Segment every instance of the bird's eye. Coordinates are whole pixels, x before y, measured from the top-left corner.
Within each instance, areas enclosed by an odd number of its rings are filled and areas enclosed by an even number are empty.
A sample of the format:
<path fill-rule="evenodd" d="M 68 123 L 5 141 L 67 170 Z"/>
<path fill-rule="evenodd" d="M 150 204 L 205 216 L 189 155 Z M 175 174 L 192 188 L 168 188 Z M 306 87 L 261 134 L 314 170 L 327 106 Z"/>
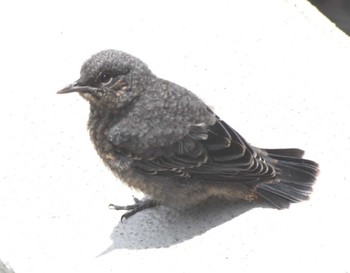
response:
<path fill-rule="evenodd" d="M 100 82 L 104 84 L 107 84 L 111 82 L 113 78 L 109 75 L 109 74 L 105 73 L 101 75 L 100 78 Z"/>

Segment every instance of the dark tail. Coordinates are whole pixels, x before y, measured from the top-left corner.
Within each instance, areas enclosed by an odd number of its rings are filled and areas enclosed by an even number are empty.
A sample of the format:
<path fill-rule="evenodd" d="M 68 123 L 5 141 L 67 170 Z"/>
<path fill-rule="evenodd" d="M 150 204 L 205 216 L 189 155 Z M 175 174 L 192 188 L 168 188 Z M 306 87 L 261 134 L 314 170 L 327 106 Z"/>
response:
<path fill-rule="evenodd" d="M 310 160 L 304 159 L 302 157 L 304 153 L 301 149 L 265 149 L 261 151 L 268 153 L 264 156 L 269 163 L 275 167 L 280 176 L 278 181 L 270 183 L 262 183 L 257 185 L 255 189 L 258 194 L 279 209 L 288 208 L 291 203 L 307 200 L 312 191 L 312 187 L 315 181 L 319 171 L 317 163 Z"/>

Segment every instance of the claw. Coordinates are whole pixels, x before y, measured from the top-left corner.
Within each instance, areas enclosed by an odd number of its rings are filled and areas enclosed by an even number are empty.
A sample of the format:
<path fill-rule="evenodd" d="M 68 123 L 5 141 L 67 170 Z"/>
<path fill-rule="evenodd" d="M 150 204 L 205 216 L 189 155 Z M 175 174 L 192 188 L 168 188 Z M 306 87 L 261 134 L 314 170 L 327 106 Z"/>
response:
<path fill-rule="evenodd" d="M 122 206 L 111 204 L 110 203 L 108 207 L 111 209 L 120 210 L 127 210 L 127 212 L 122 215 L 121 220 L 122 221 L 126 220 L 127 219 L 138 212 L 139 212 L 145 209 L 157 206 L 159 205 L 159 203 L 153 200 L 148 199 L 144 200 L 140 200 L 134 197 L 134 202 L 136 202 L 132 205 Z"/>

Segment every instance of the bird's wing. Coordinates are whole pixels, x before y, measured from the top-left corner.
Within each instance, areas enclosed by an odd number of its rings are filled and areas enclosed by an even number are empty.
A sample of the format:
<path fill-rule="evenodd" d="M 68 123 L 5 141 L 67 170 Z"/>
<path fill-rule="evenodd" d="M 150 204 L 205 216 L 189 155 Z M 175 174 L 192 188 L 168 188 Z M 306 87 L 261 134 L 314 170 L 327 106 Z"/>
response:
<path fill-rule="evenodd" d="M 159 154 L 155 157 L 149 157 L 145 154 L 138 154 L 133 161 L 133 167 L 137 168 L 144 172 L 151 174 L 159 174 L 167 176 L 172 176 L 177 175 L 189 178 L 195 178 L 215 181 L 250 182 L 257 181 L 261 179 L 270 179 L 276 176 L 276 172 L 272 166 L 265 162 L 264 158 L 260 155 L 234 130 L 223 121 L 217 118 L 216 123 L 211 126 L 203 128 L 193 127 L 187 135 L 183 137 L 178 141 L 167 147 L 158 147 L 156 152 L 152 150 L 152 154 Z"/>

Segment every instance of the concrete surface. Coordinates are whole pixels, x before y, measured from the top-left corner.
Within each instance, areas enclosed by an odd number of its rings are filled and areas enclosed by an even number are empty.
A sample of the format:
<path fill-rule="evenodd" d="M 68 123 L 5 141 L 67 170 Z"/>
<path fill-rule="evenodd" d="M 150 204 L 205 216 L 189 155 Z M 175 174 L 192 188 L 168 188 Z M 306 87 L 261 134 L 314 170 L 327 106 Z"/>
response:
<path fill-rule="evenodd" d="M 349 272 L 349 205 L 350 101 L 348 97 L 349 87 L 350 39 L 305 0 L 201 1 L 100 1 L 96 2 L 80 1 L 35 1 L 5 1 L 0 9 L 1 45 L 1 77 L 0 122 L 1 126 L 0 235 L 0 259 L 12 266 L 16 273 L 75 272 L 259 272 Z M 124 223 L 118 222 L 123 213 L 107 209 L 108 203 L 129 204 L 135 193 L 124 186 L 105 168 L 93 149 L 86 130 L 88 106 L 77 94 L 58 96 L 54 92 L 78 78 L 81 63 L 93 53 L 108 48 L 124 50 L 144 60 L 157 75 L 176 82 L 192 90 L 214 107 L 217 113 L 257 147 L 299 147 L 305 149 L 307 157 L 320 163 L 321 173 L 310 201 L 293 205 L 289 210 L 279 211 L 260 205 L 232 203 L 213 203 L 181 213 L 161 207 L 141 212 Z"/>

